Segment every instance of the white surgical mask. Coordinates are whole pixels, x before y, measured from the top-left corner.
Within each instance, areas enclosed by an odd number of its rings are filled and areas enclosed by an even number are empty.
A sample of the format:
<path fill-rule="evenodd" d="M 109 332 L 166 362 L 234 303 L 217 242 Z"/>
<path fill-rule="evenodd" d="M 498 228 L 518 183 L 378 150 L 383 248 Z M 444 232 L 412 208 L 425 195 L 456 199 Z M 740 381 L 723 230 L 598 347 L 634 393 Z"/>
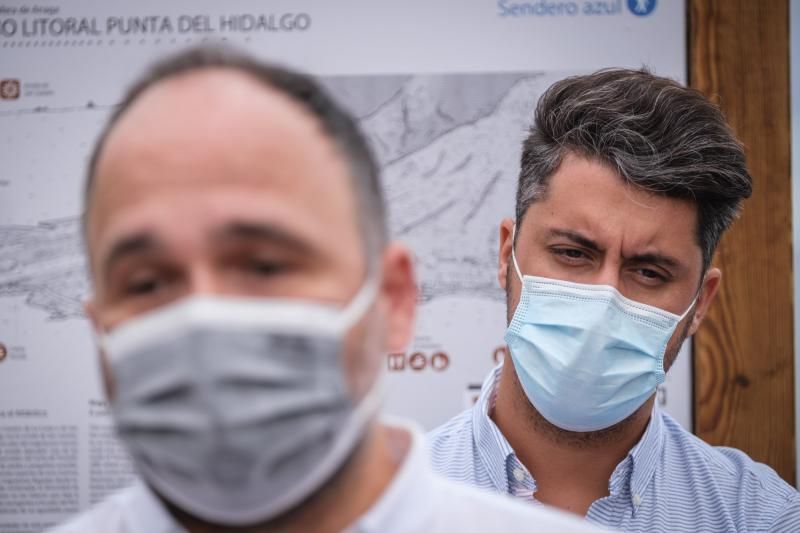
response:
<path fill-rule="evenodd" d="M 100 338 L 116 385 L 112 408 L 119 436 L 129 451 L 142 478 L 166 499 L 193 516 L 217 524 L 234 526 L 253 524 L 269 520 L 297 505 L 324 485 L 353 453 L 381 404 L 378 384 L 356 405 L 352 401 L 340 360 L 346 332 L 362 317 L 375 297 L 376 285 L 368 281 L 344 310 L 314 302 L 205 296 L 192 297 L 126 322 Z"/>
<path fill-rule="evenodd" d="M 643 405 L 665 379 L 664 358 L 667 345 L 678 324 L 691 311 L 694 301 L 681 316 L 628 299 L 611 286 L 583 284 L 532 276 L 522 276 L 512 247 L 512 258 L 516 272 L 522 284 L 520 299 L 505 336 L 518 378 L 530 402 L 543 417 L 556 426 L 569 431 L 586 432 L 607 428 L 625 419 Z"/>

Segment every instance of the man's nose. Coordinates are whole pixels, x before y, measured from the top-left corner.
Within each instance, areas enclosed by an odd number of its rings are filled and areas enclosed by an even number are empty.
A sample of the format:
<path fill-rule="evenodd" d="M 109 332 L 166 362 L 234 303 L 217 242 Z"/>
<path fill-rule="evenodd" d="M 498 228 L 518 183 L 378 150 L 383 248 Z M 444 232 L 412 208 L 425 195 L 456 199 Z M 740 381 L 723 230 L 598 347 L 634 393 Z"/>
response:
<path fill-rule="evenodd" d="M 618 265 L 606 260 L 602 265 L 600 269 L 596 271 L 595 278 L 592 283 L 600 285 L 604 285 L 611 286 L 621 291 L 620 269 Z"/>
<path fill-rule="evenodd" d="M 224 287 L 219 275 L 215 270 L 208 265 L 200 264 L 192 267 L 190 271 L 190 276 L 188 288 L 191 295 L 219 295 L 224 293 Z"/>

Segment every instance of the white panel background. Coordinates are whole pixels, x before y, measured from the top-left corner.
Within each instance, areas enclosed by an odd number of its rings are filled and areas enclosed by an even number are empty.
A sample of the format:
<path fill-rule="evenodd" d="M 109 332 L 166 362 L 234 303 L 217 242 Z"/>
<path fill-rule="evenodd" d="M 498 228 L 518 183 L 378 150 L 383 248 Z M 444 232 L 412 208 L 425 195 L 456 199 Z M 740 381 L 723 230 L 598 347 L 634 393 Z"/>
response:
<path fill-rule="evenodd" d="M 659 74 L 686 81 L 685 4 L 677 0 L 659 0 L 651 16 L 634 17 L 625 0 L 600 1 L 616 12 L 603 16 L 501 16 L 497 0 L 414 0 L 394 1 L 356 0 L 188 1 L 10 2 L 0 2 L 0 21 L 35 17 L 9 11 L 25 6 L 54 6 L 58 17 L 94 17 L 102 27 L 105 17 L 159 15 L 177 17 L 183 14 L 208 15 L 212 21 L 222 14 L 304 12 L 313 17 L 310 29 L 304 32 L 255 34 L 199 34 L 78 37 L 0 35 L 0 78 L 45 84 L 50 94 L 0 101 L 0 287 L 13 259 L 3 258 L 3 240 L 12 226 L 35 226 L 41 222 L 74 217 L 80 212 L 80 189 L 85 160 L 92 145 L 85 132 L 97 130 L 105 119 L 108 107 L 118 102 L 125 87 L 146 64 L 167 51 L 221 37 L 254 53 L 322 76 L 521 73 L 539 72 L 554 80 L 566 73 L 586 72 L 609 66 L 651 67 Z M 78 319 L 54 320 L 41 309 L 27 304 L 28 293 L 5 297 L 0 290 L 0 341 L 17 354 L 0 363 L 0 408 L 47 409 L 49 423 L 87 424 L 87 400 L 102 398 L 91 339 L 85 321 Z M 506 319 L 503 300 L 488 300 L 466 294 L 438 298 L 420 307 L 420 332 L 412 349 L 429 354 L 441 349 L 451 355 L 451 364 L 444 373 L 427 369 L 390 373 L 387 409 L 395 414 L 411 416 L 428 429 L 449 418 L 469 403 L 469 384 L 479 384 L 492 365 L 492 352 L 501 342 Z M 665 407 L 685 426 L 691 428 L 691 354 L 683 353 L 668 377 Z M 90 101 L 99 109 L 93 114 L 30 114 L 38 106 L 63 109 L 85 107 Z M 513 212 L 512 202 L 497 206 L 496 222 Z M 0 515 L 0 524 L 13 518 Z M 88 496 L 82 496 L 82 506 L 88 505 Z M 587 2 L 573 2 L 581 9 Z"/>

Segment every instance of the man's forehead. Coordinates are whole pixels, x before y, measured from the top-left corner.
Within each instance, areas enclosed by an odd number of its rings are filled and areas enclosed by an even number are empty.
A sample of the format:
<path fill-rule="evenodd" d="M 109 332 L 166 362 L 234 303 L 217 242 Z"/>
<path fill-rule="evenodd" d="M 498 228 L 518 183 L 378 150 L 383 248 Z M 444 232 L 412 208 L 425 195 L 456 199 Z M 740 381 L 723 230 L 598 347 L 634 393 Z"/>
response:
<path fill-rule="evenodd" d="M 188 140 L 201 140 L 209 137 L 222 144 L 238 132 L 268 135 L 279 130 L 314 135 L 319 129 L 316 119 L 288 95 L 245 73 L 229 68 L 207 68 L 172 76 L 157 82 L 142 92 L 118 120 L 109 133 L 101 160 L 119 144 L 135 142 L 155 144 L 159 141 L 176 137 Z"/>
<path fill-rule="evenodd" d="M 583 158 L 568 157 L 559 170 L 551 176 L 545 196 L 531 204 L 525 218 L 531 218 L 539 222 L 530 221 L 544 231 L 542 235 L 553 236 L 552 228 L 578 233 L 589 237 L 604 247 L 614 246 L 615 242 L 620 240 L 628 248 L 641 249 L 657 245 L 671 247 L 696 244 L 697 214 L 696 204 L 689 199 L 675 198 L 643 189 L 627 181 L 608 165 Z"/>
<path fill-rule="evenodd" d="M 109 133 L 95 168 L 94 191 L 125 186 L 184 182 L 197 183 L 202 181 L 277 180 L 308 188 L 341 187 L 347 179 L 348 169 L 333 140 L 325 134 L 318 120 L 290 97 L 245 73 L 227 68 L 210 68 L 166 79 L 145 90 L 120 118 Z M 320 189 L 319 194 L 331 193 Z"/>
<path fill-rule="evenodd" d="M 302 213 L 310 210 L 329 227 L 341 223 L 352 224 L 354 208 L 347 165 L 331 139 L 325 135 L 316 118 L 288 96 L 268 87 L 249 75 L 229 69 L 207 69 L 165 80 L 146 90 L 121 117 L 109 135 L 97 165 L 89 225 L 89 240 L 98 237 L 97 230 L 136 204 L 165 202 L 158 198 L 181 198 L 180 192 L 212 188 L 216 197 L 226 190 L 250 190 L 260 195 L 266 194 Z"/>
<path fill-rule="evenodd" d="M 578 207 L 601 209 L 612 206 L 617 213 L 623 208 L 628 216 L 659 214 L 667 212 L 696 213 L 696 203 L 689 199 L 677 197 L 646 189 L 628 180 L 609 164 L 595 159 L 569 154 L 564 160 L 558 170 L 549 178 L 546 189 L 548 193 L 542 197 L 542 201 L 554 200 L 562 204 Z"/>

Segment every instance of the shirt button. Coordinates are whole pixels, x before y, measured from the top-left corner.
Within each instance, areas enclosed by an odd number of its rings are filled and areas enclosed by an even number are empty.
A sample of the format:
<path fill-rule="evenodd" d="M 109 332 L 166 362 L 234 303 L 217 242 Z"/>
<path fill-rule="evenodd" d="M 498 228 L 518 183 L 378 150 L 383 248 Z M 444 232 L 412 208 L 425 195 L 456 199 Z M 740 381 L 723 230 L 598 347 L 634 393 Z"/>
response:
<path fill-rule="evenodd" d="M 633 497 L 633 505 L 637 507 L 641 505 L 642 501 L 642 499 L 640 495 L 638 494 L 634 494 Z"/>
<path fill-rule="evenodd" d="M 520 468 L 515 468 L 513 471 L 513 475 L 515 479 L 519 482 L 521 482 L 525 479 L 525 475 L 524 471 Z"/>

